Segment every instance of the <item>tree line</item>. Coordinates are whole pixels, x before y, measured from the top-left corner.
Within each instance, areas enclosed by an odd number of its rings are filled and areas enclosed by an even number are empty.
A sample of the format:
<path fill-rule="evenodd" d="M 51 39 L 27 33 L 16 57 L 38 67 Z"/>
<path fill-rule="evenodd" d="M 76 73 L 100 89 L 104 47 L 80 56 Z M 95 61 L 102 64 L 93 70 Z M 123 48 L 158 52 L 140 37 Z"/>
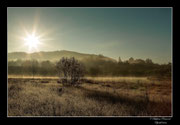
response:
<path fill-rule="evenodd" d="M 170 77 L 171 75 L 171 63 L 165 64 L 159 64 L 155 63 L 150 59 L 143 60 L 141 59 L 133 59 L 132 56 L 129 60 L 121 61 L 120 57 L 118 61 L 105 60 L 101 58 L 86 58 L 82 60 L 79 61 L 82 66 L 83 66 L 85 70 L 84 71 L 85 76 L 163 76 Z M 8 74 L 17 75 L 29 75 L 54 76 L 58 76 L 57 65 L 58 62 L 52 62 L 48 60 L 47 61 L 27 60 L 21 60 L 19 59 L 15 61 L 8 61 Z"/>

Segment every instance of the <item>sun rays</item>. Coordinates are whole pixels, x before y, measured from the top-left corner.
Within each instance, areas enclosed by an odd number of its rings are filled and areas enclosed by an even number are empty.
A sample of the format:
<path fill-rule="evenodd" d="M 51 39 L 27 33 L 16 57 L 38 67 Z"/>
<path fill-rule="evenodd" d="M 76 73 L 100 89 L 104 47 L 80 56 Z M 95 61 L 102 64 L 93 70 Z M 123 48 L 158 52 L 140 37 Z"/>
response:
<path fill-rule="evenodd" d="M 40 31 L 37 31 L 37 27 L 39 29 L 36 24 L 36 28 L 35 26 L 32 26 L 32 30 L 29 29 L 27 30 L 24 25 L 21 25 L 23 30 L 22 29 L 23 33 L 20 37 L 19 35 L 18 38 L 20 38 L 23 43 L 22 45 L 24 45 L 21 47 L 28 47 L 28 51 L 29 53 L 33 52 L 38 51 L 44 46 L 48 46 L 47 40 L 48 41 L 55 40 L 47 36 L 51 33 L 52 33 L 53 30 L 42 31 L 38 30 Z"/>
<path fill-rule="evenodd" d="M 28 35 L 24 38 L 25 44 L 25 45 L 29 47 L 29 51 L 33 50 L 31 49 L 36 49 L 37 50 L 38 49 L 38 45 L 41 44 L 40 39 L 38 38 L 39 37 L 34 34 L 36 33 L 31 33 L 33 34 L 26 34 Z"/>

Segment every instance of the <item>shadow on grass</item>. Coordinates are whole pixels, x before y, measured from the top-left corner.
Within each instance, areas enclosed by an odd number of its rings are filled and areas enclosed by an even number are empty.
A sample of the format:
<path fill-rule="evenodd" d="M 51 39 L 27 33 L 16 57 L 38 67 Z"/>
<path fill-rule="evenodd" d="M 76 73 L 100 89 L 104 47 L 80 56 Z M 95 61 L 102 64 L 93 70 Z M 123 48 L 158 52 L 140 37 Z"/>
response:
<path fill-rule="evenodd" d="M 113 104 L 121 104 L 132 107 L 138 110 L 145 110 L 147 106 L 148 103 L 145 99 L 145 98 L 136 97 L 138 98 L 129 97 L 125 96 L 127 95 L 118 95 L 114 93 L 100 91 L 87 89 L 82 87 L 77 87 L 80 89 L 84 91 L 84 96 L 91 99 L 95 100 L 99 102 L 105 102 Z"/>
<path fill-rule="evenodd" d="M 148 100 L 144 97 L 137 97 L 135 96 L 131 97 L 124 95 L 117 94 L 113 93 L 100 91 L 87 89 L 83 87 L 77 87 L 80 89 L 83 91 L 84 91 L 84 96 L 91 99 L 95 100 L 101 103 L 102 102 L 106 102 L 111 104 L 115 104 L 124 105 L 128 107 L 129 107 L 130 113 L 133 116 L 139 115 L 152 116 L 170 116 L 171 114 L 171 103 L 169 102 L 155 102 Z"/>

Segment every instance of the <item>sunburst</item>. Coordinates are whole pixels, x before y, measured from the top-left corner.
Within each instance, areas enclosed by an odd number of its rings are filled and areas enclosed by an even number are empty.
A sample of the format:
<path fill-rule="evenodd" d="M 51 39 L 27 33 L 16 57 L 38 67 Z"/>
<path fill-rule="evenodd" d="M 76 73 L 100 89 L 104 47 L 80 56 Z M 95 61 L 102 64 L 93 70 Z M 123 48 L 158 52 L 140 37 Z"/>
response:
<path fill-rule="evenodd" d="M 24 37 L 25 45 L 27 45 L 28 46 L 30 51 L 33 49 L 38 49 L 38 45 L 40 44 L 40 40 L 39 37 L 32 33 L 33 34 L 29 34 L 29 32 L 25 38 Z"/>

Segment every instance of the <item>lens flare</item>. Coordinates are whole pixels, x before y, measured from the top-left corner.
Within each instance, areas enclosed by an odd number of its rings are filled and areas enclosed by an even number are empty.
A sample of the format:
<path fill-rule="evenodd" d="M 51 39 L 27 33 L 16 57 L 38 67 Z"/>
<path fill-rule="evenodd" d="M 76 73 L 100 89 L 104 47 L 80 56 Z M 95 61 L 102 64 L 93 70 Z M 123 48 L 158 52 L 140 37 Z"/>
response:
<path fill-rule="evenodd" d="M 37 37 L 33 35 L 28 35 L 27 38 L 23 39 L 27 42 L 25 44 L 31 48 L 37 48 L 38 44 L 39 44 L 39 40 L 38 37 Z"/>

